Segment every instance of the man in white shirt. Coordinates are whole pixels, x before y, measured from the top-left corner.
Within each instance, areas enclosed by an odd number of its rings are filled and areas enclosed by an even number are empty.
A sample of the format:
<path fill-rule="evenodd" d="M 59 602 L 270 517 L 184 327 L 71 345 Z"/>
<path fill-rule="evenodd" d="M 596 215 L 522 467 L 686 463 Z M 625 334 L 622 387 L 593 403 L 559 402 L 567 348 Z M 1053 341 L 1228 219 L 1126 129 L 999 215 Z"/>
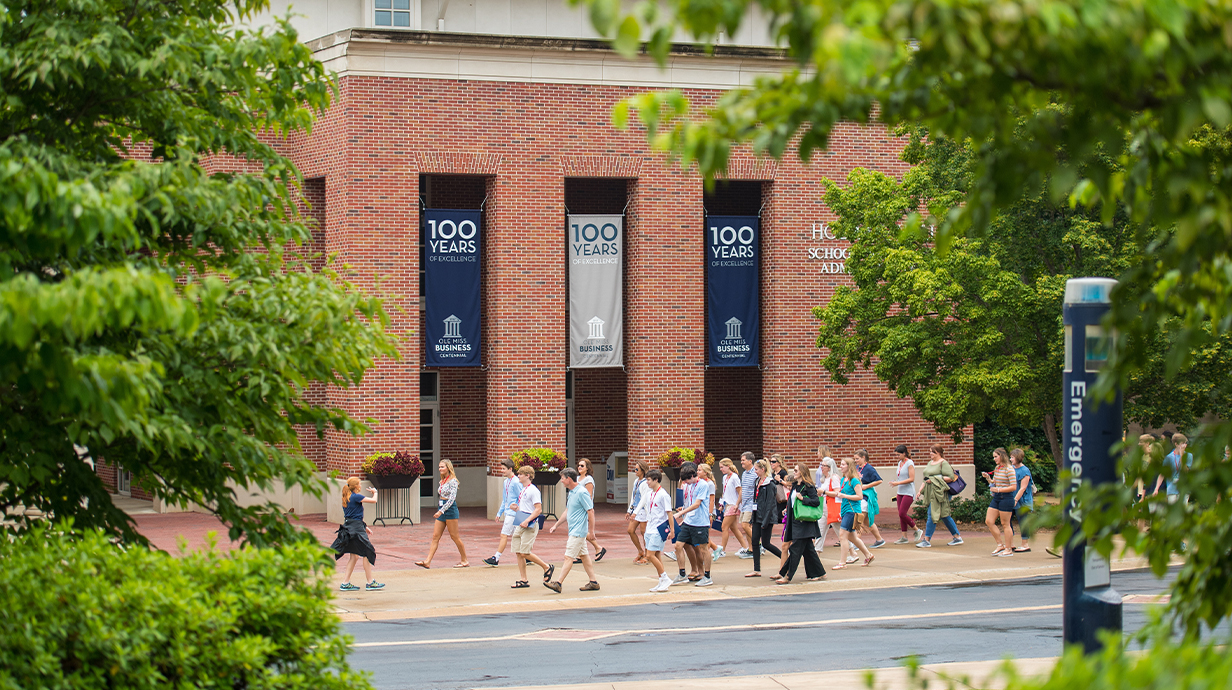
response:
<path fill-rule="evenodd" d="M 538 488 L 532 484 L 534 469 L 524 465 L 518 472 L 518 479 L 522 486 L 517 501 L 511 506 L 515 511 L 515 526 L 512 537 L 512 542 L 520 578 L 511 588 L 530 588 L 527 576 L 526 560 L 532 561 L 544 569 L 544 582 L 550 582 L 555 569 L 531 552 L 538 533 L 538 518 L 542 512 L 542 502 L 541 493 Z"/>

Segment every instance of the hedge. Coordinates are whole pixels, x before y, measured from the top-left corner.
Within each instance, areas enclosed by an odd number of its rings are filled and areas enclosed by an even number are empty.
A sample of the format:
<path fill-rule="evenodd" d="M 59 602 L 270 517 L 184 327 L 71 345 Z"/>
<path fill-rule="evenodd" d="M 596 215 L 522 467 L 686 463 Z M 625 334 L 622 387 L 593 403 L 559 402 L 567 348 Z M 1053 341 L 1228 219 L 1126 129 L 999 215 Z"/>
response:
<path fill-rule="evenodd" d="M 362 690 L 370 687 L 366 674 L 351 671 L 346 660 L 349 642 L 332 610 L 325 571 L 331 567 L 319 546 L 306 543 L 261 549 L 243 549 L 224 555 L 212 550 L 176 558 L 163 552 L 117 545 L 99 531 L 71 534 L 71 524 L 33 530 L 13 540 L 0 538 L 0 689 L 32 688 L 88 690 L 96 688 L 154 689 L 179 688 Z"/>

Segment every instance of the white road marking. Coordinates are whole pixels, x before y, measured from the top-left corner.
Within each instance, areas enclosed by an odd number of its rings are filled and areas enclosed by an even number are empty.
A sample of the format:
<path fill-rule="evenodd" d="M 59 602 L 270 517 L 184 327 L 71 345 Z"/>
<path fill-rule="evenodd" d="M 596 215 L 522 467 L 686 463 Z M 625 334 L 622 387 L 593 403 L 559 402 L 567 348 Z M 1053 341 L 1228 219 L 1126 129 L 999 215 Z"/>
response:
<path fill-rule="evenodd" d="M 370 648 L 408 646 L 424 646 L 475 643 L 485 643 L 516 640 L 542 640 L 549 637 L 552 641 L 571 642 L 581 642 L 625 635 L 656 634 L 683 634 L 768 629 L 786 629 L 831 626 L 835 625 L 958 617 L 971 615 L 1016 613 L 1058 610 L 1062 608 L 1061 604 L 1038 606 L 941 612 L 905 615 L 892 615 L 852 618 L 789 622 L 690 627 L 633 629 L 604 631 L 590 630 L 553 629 L 499 636 L 355 643 L 352 648 Z"/>

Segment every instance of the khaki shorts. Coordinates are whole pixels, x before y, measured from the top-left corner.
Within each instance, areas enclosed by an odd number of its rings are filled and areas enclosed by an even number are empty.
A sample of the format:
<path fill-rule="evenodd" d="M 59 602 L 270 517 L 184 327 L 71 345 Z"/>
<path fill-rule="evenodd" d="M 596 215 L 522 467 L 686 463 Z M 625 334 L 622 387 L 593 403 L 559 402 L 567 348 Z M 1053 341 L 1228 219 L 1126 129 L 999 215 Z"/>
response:
<path fill-rule="evenodd" d="M 512 536 L 512 549 L 515 554 L 526 554 L 531 553 L 538 533 L 538 526 L 526 527 L 519 526 L 514 529 Z"/>
<path fill-rule="evenodd" d="M 587 541 L 585 537 L 581 537 L 569 536 L 567 542 L 565 550 L 565 557 L 569 559 L 575 559 L 582 555 L 588 555 L 587 545 Z"/>
<path fill-rule="evenodd" d="M 747 512 L 740 512 L 740 523 L 752 523 L 752 510 Z"/>

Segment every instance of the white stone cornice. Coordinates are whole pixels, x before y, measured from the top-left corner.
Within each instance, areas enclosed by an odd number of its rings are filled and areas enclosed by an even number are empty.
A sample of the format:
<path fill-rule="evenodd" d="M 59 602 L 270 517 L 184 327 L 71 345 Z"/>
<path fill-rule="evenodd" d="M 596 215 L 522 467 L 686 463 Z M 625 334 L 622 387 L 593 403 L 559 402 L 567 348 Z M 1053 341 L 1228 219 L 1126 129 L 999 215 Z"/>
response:
<path fill-rule="evenodd" d="M 722 89 L 751 86 L 757 76 L 780 73 L 789 63 L 779 51 L 760 49 L 720 49 L 715 56 L 687 46 L 673 52 L 662 70 L 647 55 L 628 61 L 599 42 L 550 39 L 517 39 L 482 36 L 446 35 L 406 32 L 347 30 L 309 43 L 319 60 L 336 76 L 369 76 L 432 79 L 626 86 L 651 88 Z"/>

